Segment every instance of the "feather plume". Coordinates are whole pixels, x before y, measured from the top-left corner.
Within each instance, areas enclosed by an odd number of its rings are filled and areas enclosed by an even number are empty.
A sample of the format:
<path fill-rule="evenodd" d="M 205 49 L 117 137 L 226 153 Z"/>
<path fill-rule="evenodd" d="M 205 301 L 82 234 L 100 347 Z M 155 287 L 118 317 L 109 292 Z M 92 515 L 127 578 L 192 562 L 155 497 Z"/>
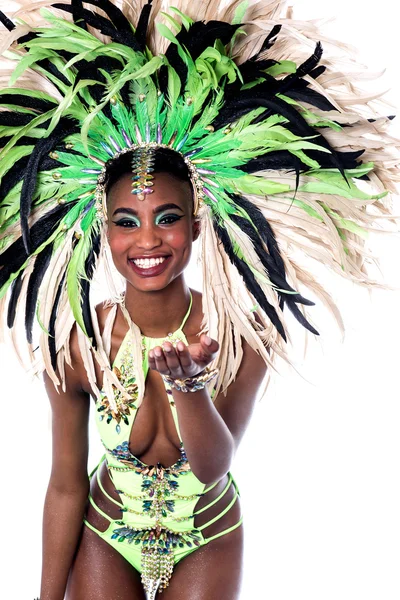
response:
<path fill-rule="evenodd" d="M 0 50 L 4 53 L 0 65 L 0 156 L 0 316 L 16 327 L 26 293 L 25 322 L 33 373 L 46 369 L 56 385 L 65 385 L 65 361 L 72 362 L 68 345 L 72 327 L 78 322 L 79 347 L 93 394 L 100 399 L 100 383 L 115 409 L 114 390 L 124 391 L 110 364 L 111 336 L 119 305 L 131 330 L 140 404 L 144 394 L 144 376 L 141 367 L 140 332 L 123 305 L 121 291 L 125 283 L 114 268 L 106 236 L 106 224 L 96 219 L 95 190 L 103 167 L 107 170 L 115 157 L 143 139 L 159 139 L 192 160 L 198 171 L 194 182 L 205 195 L 200 209 L 203 286 L 203 329 L 218 339 L 221 376 L 211 391 L 216 395 L 234 380 L 243 356 L 243 337 L 273 370 L 276 355 L 290 362 L 284 339 L 290 340 L 283 308 L 286 303 L 303 326 L 316 333 L 305 307 L 312 304 L 300 292 L 304 286 L 325 304 L 343 329 L 340 312 L 306 261 L 316 261 L 352 281 L 370 288 L 382 285 L 368 276 L 366 261 L 376 260 L 366 246 L 369 231 L 386 232 L 397 225 L 388 191 L 394 193 L 400 177 L 400 142 L 390 136 L 387 108 L 378 94 L 365 92 L 358 86 L 369 78 L 364 69 L 335 54 L 352 52 L 346 45 L 331 40 L 320 31 L 316 21 L 302 22 L 295 19 L 283 0 L 241 1 L 140 0 L 132 4 L 123 0 L 75 0 L 71 3 L 19 0 L 17 13 L 1 17 Z M 108 289 L 110 310 L 102 333 L 90 297 L 90 287 L 101 271 Z M 39 356 L 33 352 L 33 314 L 40 325 Z M 96 382 L 94 360 L 103 371 L 103 382 Z M 21 347 L 13 327 L 12 336 L 15 347 Z M 13 25 L 18 16 L 27 23 Z M 255 308 L 262 325 L 254 319 Z"/>

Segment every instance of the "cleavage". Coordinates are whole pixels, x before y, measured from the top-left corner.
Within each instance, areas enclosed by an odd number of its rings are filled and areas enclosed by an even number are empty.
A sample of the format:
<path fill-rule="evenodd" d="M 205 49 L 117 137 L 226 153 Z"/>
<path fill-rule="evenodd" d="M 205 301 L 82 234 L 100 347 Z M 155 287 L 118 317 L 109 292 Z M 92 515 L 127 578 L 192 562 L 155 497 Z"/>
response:
<path fill-rule="evenodd" d="M 165 466 L 174 464 L 180 457 L 180 441 L 173 417 L 168 394 L 161 376 L 158 372 L 149 369 L 145 381 L 145 391 L 142 403 L 137 412 L 129 435 L 129 451 L 137 458 L 147 464 L 155 464 L 159 462 Z"/>

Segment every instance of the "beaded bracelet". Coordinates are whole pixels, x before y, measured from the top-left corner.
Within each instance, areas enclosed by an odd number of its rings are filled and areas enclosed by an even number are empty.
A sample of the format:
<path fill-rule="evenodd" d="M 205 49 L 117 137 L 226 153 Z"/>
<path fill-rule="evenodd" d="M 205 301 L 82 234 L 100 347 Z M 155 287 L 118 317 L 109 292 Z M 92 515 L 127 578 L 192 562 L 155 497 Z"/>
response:
<path fill-rule="evenodd" d="M 205 368 L 201 373 L 196 376 L 183 379 L 175 379 L 167 375 L 163 375 L 163 379 L 172 387 L 179 391 L 186 392 L 194 392 L 198 390 L 203 389 L 206 385 L 208 383 L 218 375 L 219 369 L 217 368 L 210 370 L 209 368 Z"/>

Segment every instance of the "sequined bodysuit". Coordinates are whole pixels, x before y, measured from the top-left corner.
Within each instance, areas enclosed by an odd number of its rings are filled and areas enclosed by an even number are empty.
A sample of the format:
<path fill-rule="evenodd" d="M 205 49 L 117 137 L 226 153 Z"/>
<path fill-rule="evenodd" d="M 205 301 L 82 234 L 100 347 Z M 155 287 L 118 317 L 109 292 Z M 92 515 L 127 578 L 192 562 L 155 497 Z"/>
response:
<path fill-rule="evenodd" d="M 141 573 L 143 586 L 148 600 L 152 599 L 167 586 L 175 565 L 187 555 L 214 539 L 226 534 L 240 526 L 243 517 L 233 526 L 205 539 L 201 531 L 218 520 L 232 508 L 240 492 L 230 472 L 227 484 L 220 495 L 203 508 L 195 510 L 200 497 L 216 486 L 218 482 L 208 487 L 195 476 L 187 459 L 180 433 L 177 412 L 169 385 L 164 381 L 181 447 L 181 456 L 172 466 L 165 467 L 159 463 L 155 465 L 147 465 L 132 454 L 129 448 L 130 433 L 137 413 L 134 405 L 135 393 L 134 380 L 129 370 L 131 355 L 129 331 L 119 348 L 113 367 L 126 384 L 131 386 L 132 400 L 118 423 L 107 412 L 107 398 L 96 402 L 96 423 L 106 452 L 89 477 L 96 472 L 99 487 L 111 502 L 118 505 L 121 511 L 121 519 L 112 519 L 96 505 L 90 494 L 89 501 L 97 511 L 110 522 L 105 532 L 100 531 L 85 519 L 84 523 L 115 548 L 136 569 Z M 143 336 L 143 373 L 148 373 L 148 351 L 167 339 L 174 344 L 179 340 L 189 344 L 182 330 L 189 315 L 192 303 L 192 297 L 189 309 L 179 329 L 164 338 L 151 338 Z M 194 528 L 194 516 L 205 511 L 220 500 L 232 485 L 234 486 L 234 496 L 227 506 L 215 517 L 200 527 Z M 107 493 L 100 480 L 99 467 L 105 458 L 109 476 L 120 498 L 119 503 Z"/>

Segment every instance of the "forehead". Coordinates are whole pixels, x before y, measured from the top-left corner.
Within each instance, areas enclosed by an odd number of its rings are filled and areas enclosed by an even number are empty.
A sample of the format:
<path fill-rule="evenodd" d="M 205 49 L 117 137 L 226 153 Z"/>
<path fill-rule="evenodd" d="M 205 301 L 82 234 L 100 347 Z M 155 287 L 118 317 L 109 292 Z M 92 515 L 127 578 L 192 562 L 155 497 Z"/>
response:
<path fill-rule="evenodd" d="M 154 180 L 153 193 L 146 195 L 145 201 L 140 201 L 132 192 L 132 173 L 126 173 L 113 184 L 109 190 L 107 196 L 107 202 L 109 209 L 124 205 L 134 208 L 139 212 L 144 209 L 145 211 L 149 207 L 153 207 L 159 204 L 172 201 L 183 208 L 190 206 L 192 199 L 192 193 L 190 183 L 181 180 L 167 173 L 158 173 L 154 174 Z"/>

